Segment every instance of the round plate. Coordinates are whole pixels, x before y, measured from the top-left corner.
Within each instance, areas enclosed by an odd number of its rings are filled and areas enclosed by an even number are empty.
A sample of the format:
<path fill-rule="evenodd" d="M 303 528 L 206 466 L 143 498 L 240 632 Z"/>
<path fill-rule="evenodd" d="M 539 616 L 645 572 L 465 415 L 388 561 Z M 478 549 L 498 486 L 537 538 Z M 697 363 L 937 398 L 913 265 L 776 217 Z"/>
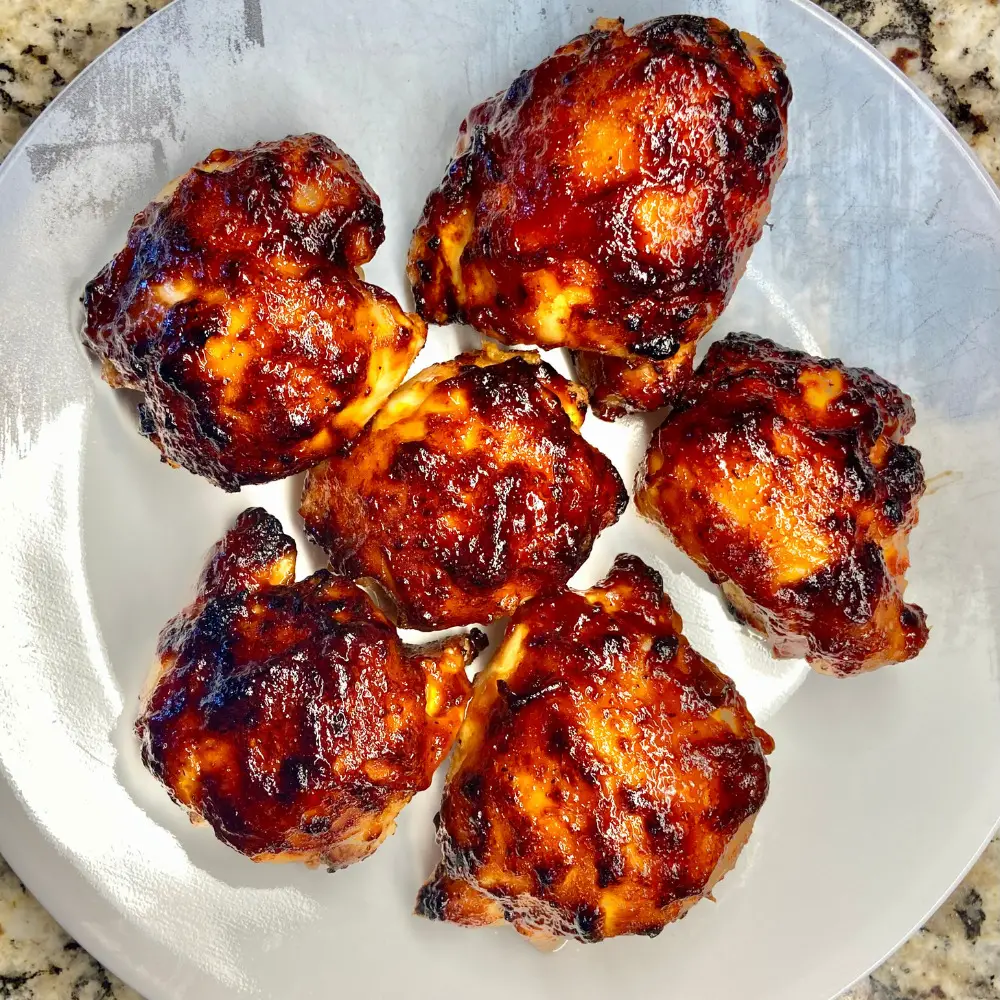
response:
<path fill-rule="evenodd" d="M 815 676 L 797 662 L 776 663 L 723 612 L 716 591 L 657 532 L 630 515 L 602 537 L 580 579 L 596 579 L 618 551 L 631 550 L 660 566 L 695 645 L 733 676 L 776 739 L 771 792 L 747 851 L 716 895 L 654 941 L 637 938 L 538 954 L 509 929 L 470 931 L 412 918 L 415 891 L 432 868 L 436 787 L 404 810 L 397 834 L 370 860 L 333 876 L 296 866 L 252 865 L 191 824 L 140 766 L 130 728 L 160 626 L 189 599 L 204 553 L 244 505 L 263 502 L 295 530 L 298 480 L 229 495 L 158 462 L 156 450 L 137 435 L 131 401 L 103 386 L 78 342 L 80 289 L 123 240 L 130 219 L 162 185 L 216 146 L 236 147 L 301 131 L 323 131 L 354 155 L 384 201 L 388 238 L 368 272 L 371 279 L 404 296 L 404 250 L 424 197 L 442 173 L 466 110 L 590 24 L 593 8 L 564 0 L 295 0 L 181 0 L 151 19 L 83 74 L 33 127 L 0 170 L 0 545 L 7 567 L 0 611 L 0 849 L 47 907 L 90 950 L 151 998 L 324 998 L 331 994 L 504 997 L 662 995 L 694 1000 L 825 1000 L 861 975 L 906 936 L 948 891 L 986 841 L 1000 813 L 1000 685 L 996 660 L 1000 591 L 1000 362 L 995 333 L 1000 306 L 998 193 L 941 116 L 882 59 L 833 20 L 801 0 L 706 0 L 691 7 L 759 35 L 786 59 L 793 87 L 790 164 L 778 187 L 771 223 L 717 332 L 747 329 L 879 371 L 914 395 L 919 418 L 911 441 L 922 449 L 931 484 L 912 543 L 911 596 L 928 611 L 932 639 L 917 661 L 844 682 Z M 586 429 L 630 478 L 652 421 L 634 418 L 611 428 L 590 417 Z M 432 330 L 424 365 L 472 342 L 468 330 Z M 662 12 L 654 0 L 619 0 L 611 12 L 633 23 Z"/>

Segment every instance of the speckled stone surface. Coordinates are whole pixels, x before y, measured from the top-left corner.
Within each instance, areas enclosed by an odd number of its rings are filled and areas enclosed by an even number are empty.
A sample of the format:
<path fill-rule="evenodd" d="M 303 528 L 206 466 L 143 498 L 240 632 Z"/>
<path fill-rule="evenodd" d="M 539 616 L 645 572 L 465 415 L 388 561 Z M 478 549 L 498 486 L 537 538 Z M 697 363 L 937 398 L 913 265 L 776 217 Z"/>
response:
<path fill-rule="evenodd" d="M 821 0 L 819 4 L 867 39 L 911 78 L 942 109 L 996 179 L 1000 182 L 1000 3 L 996 0 Z"/>
<path fill-rule="evenodd" d="M 112 43 L 165 4 L 168 0 L 151 0 L 141 3 L 124 3 L 119 0 L 0 0 L 0 159 L 6 154 L 31 122 L 66 83 Z"/>
<path fill-rule="evenodd" d="M 1000 2 L 996 0 L 822 0 L 822 5 L 878 47 L 938 104 L 1000 182 Z M 989 848 L 961 885 L 927 924 L 877 971 L 843 996 L 842 1000 L 1000 1000 L 1000 838 Z M 106 47 L 166 2 L 132 3 L 103 0 L 0 0 L 0 159 L 5 155 L 34 117 L 69 80 Z M 101 967 L 63 933 L 0 859 L 0 1000 L 138 1000 L 138 995 Z"/>

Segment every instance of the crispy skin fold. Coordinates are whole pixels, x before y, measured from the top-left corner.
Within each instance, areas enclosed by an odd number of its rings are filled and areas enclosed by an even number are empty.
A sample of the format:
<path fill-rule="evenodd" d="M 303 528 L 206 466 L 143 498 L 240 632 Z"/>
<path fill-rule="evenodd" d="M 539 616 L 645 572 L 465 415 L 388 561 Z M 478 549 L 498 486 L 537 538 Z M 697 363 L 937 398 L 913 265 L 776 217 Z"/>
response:
<path fill-rule="evenodd" d="M 218 149 L 172 184 L 134 220 L 125 248 L 87 285 L 85 342 L 103 361 L 103 376 L 112 386 L 140 391 L 141 428 L 171 464 L 182 466 L 228 490 L 287 476 L 311 466 L 360 430 L 402 378 L 424 342 L 426 329 L 419 317 L 404 312 L 390 293 L 360 280 L 357 268 L 371 259 L 384 236 L 381 207 L 355 162 L 326 137 L 304 134 L 234 152 Z"/>
<path fill-rule="evenodd" d="M 787 110 L 792 93 L 780 59 L 753 36 L 732 30 L 718 20 L 679 15 L 657 18 L 625 30 L 622 22 L 604 19 L 471 111 L 461 126 L 455 155 L 440 186 L 429 195 L 410 248 L 409 275 L 420 314 L 434 324 L 460 320 L 510 344 L 531 343 L 611 356 L 578 359 L 579 373 L 600 416 L 664 406 L 689 374 L 696 344 L 729 300 L 768 214 L 773 187 L 786 161 Z"/>
<path fill-rule="evenodd" d="M 576 375 L 588 391 L 594 413 L 603 419 L 610 421 L 629 413 L 661 409 L 674 399 L 692 373 L 697 341 L 691 340 L 681 345 L 676 354 L 666 360 L 635 360 L 589 351 L 573 351 L 572 357 Z"/>
<path fill-rule="evenodd" d="M 367 428 L 355 440 L 308 473 L 300 509 L 308 531 L 330 554 L 332 567 L 348 575 L 375 579 L 395 599 L 400 624 L 425 630 L 488 621 L 511 613 L 519 604 L 541 592 L 561 587 L 586 559 L 598 534 L 617 520 L 627 504 L 627 492 L 613 464 L 578 433 L 586 411 L 586 394 L 531 352 L 506 352 L 490 347 L 425 369 L 398 389 Z"/>
<path fill-rule="evenodd" d="M 641 513 L 664 528 L 681 548 L 718 583 L 737 614 L 764 634 L 776 657 L 805 656 L 818 671 L 846 676 L 914 657 L 928 640 L 924 611 L 904 600 L 908 534 L 916 522 L 925 479 L 918 451 L 901 443 L 915 422 L 910 397 L 872 371 L 814 357 L 741 332 L 712 345 L 684 395 L 653 436 L 637 480 L 636 503 Z"/>
<path fill-rule="evenodd" d="M 654 935 L 710 891 L 735 862 L 767 793 L 770 738 L 757 726 L 731 681 L 689 646 L 658 574 L 634 556 L 620 555 L 606 580 L 585 592 L 567 591 L 524 604 L 515 614 L 491 663 L 475 680 L 473 697 L 455 749 L 437 825 L 444 859 L 419 894 L 417 913 L 473 927 L 507 921 L 538 944 L 564 937 L 590 942 L 622 934 Z"/>
<path fill-rule="evenodd" d="M 216 546 L 203 573 L 195 601 L 164 628 L 158 643 L 159 670 L 135 726 L 144 764 L 194 820 L 206 820 L 222 842 L 256 861 L 298 861 L 338 868 L 367 858 L 394 829 L 396 816 L 416 792 L 428 787 L 434 772 L 451 748 L 471 690 L 464 670 L 485 643 L 483 633 L 452 637 L 426 646 L 407 647 L 364 592 L 348 580 L 322 571 L 295 583 L 295 546 L 274 517 L 251 507 Z"/>

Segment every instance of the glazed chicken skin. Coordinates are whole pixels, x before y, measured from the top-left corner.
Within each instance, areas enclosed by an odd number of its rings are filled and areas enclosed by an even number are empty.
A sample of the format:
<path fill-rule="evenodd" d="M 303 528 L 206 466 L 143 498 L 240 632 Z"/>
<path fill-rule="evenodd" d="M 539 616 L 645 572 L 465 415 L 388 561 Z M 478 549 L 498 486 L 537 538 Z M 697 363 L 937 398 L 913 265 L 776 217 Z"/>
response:
<path fill-rule="evenodd" d="M 454 637 L 422 647 L 407 647 L 367 595 L 350 581 L 323 571 L 295 583 L 296 549 L 274 517 L 251 507 L 216 546 L 203 573 L 195 601 L 163 629 L 158 644 L 159 669 L 136 724 L 144 764 L 194 820 L 206 820 L 222 842 L 256 861 L 298 861 L 338 868 L 366 858 L 393 831 L 396 816 L 416 792 L 425 789 L 455 739 L 471 689 L 464 669 L 486 642 L 482 633 Z"/>
<path fill-rule="evenodd" d="M 329 139 L 305 134 L 235 152 L 218 149 L 172 184 L 134 220 L 125 248 L 87 285 L 85 343 L 102 359 L 104 378 L 111 386 L 141 391 L 140 428 L 160 449 L 165 460 L 203 476 L 226 490 L 287 476 L 316 463 L 362 428 L 404 376 L 424 341 L 426 329 L 419 317 L 404 312 L 390 293 L 360 280 L 358 268 L 371 259 L 385 235 L 379 199 L 354 162 Z"/>
<path fill-rule="evenodd" d="M 655 935 L 707 894 L 736 861 L 767 794 L 770 739 L 756 724 L 730 680 L 690 647 L 658 574 L 634 556 L 620 555 L 607 579 L 583 593 L 570 590 L 526 603 L 516 612 L 491 663 L 475 680 L 473 694 L 450 767 L 437 826 L 444 859 L 418 896 L 417 913 L 474 927 L 507 921 L 538 944 L 565 937 L 591 943 L 622 934 Z"/>
<path fill-rule="evenodd" d="M 376 580 L 396 602 L 399 624 L 420 630 L 495 620 L 542 591 L 561 587 L 585 561 L 598 534 L 616 521 L 627 505 L 627 492 L 613 464 L 578 433 L 586 412 L 586 394 L 531 352 L 506 352 L 491 346 L 427 368 L 396 391 L 367 428 L 349 444 L 307 475 L 300 511 L 311 537 L 327 550 L 337 572 Z"/>
<path fill-rule="evenodd" d="M 872 371 L 814 357 L 743 332 L 713 344 L 684 395 L 654 435 L 637 479 L 636 502 L 640 513 L 662 526 L 678 544 L 721 588 L 737 615 L 764 634 L 776 657 L 805 656 L 818 671 L 844 676 L 915 657 L 929 637 L 923 610 L 904 601 L 908 534 L 917 520 L 917 503 L 925 487 L 919 452 L 901 442 L 915 422 L 910 397 Z"/>
<path fill-rule="evenodd" d="M 731 30 L 718 20 L 680 15 L 657 18 L 625 30 L 622 22 L 604 19 L 470 112 L 461 127 L 455 156 L 440 186 L 429 197 L 411 243 L 409 273 L 420 315 L 434 324 L 459 320 L 508 343 L 598 352 L 605 358 L 580 357 L 578 371 L 600 416 L 666 405 L 690 371 L 697 341 L 724 308 L 761 233 L 776 180 L 785 163 L 787 110 L 792 94 L 780 60 L 753 36 Z"/>
<path fill-rule="evenodd" d="M 674 399 L 692 373 L 696 340 L 681 347 L 676 355 L 665 361 L 638 361 L 592 351 L 571 351 L 575 372 L 582 385 L 587 389 L 594 413 L 606 420 L 612 421 L 628 413 L 661 409 Z"/>

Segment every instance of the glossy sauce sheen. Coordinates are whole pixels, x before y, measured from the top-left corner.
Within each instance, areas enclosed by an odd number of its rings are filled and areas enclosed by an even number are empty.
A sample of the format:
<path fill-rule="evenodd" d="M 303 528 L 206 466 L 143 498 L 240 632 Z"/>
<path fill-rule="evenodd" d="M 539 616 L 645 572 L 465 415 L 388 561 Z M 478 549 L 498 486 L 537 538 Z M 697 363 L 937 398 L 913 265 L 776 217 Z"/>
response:
<path fill-rule="evenodd" d="M 585 414 L 585 393 L 532 353 L 510 353 L 491 348 L 427 368 L 397 390 L 370 425 L 354 441 L 308 474 L 300 509 L 308 531 L 330 554 L 333 567 L 349 576 L 375 578 L 397 602 L 400 624 L 424 630 L 494 620 L 540 592 L 561 587 L 586 559 L 599 532 L 616 521 L 627 505 L 627 492 L 613 464 L 578 433 Z"/>
<path fill-rule="evenodd" d="M 470 112 L 461 128 L 455 156 L 441 185 L 429 196 L 410 248 L 409 275 L 420 314 L 433 323 L 460 320 L 511 344 L 528 343 L 614 355 L 579 365 L 600 416 L 663 406 L 690 371 L 696 343 L 725 306 L 761 232 L 775 181 L 785 163 L 787 107 L 792 94 L 780 60 L 752 36 L 731 30 L 718 20 L 683 15 L 658 18 L 625 30 L 621 22 L 604 19 Z"/>
<path fill-rule="evenodd" d="M 124 249 L 87 285 L 85 342 L 104 362 L 104 377 L 111 385 L 143 392 L 140 414 L 143 432 L 157 444 L 166 460 L 207 478 L 227 490 L 287 476 L 316 463 L 360 429 L 402 379 L 424 341 L 425 327 L 418 317 L 405 313 L 390 294 L 359 279 L 357 268 L 370 260 L 385 237 L 380 203 L 353 160 L 323 136 L 305 134 L 235 152 L 217 150 L 172 185 L 136 217 Z"/>
<path fill-rule="evenodd" d="M 755 723 L 731 681 L 689 646 L 658 574 L 634 556 L 620 555 L 607 579 L 587 592 L 566 591 L 527 603 L 513 615 L 500 650 L 474 683 L 474 694 L 459 736 L 437 825 L 444 860 L 418 897 L 418 913 L 473 926 L 507 921 L 536 941 L 566 936 L 590 942 L 621 934 L 655 934 L 702 897 L 733 864 L 767 795 L 769 738 Z"/>
<path fill-rule="evenodd" d="M 295 583 L 295 546 L 275 518 L 258 508 L 250 508 L 214 550 L 202 576 L 196 601 L 167 625 L 158 639 L 160 670 L 136 724 L 144 764 L 195 818 L 206 820 L 223 842 L 256 860 L 298 861 L 340 867 L 367 857 L 394 828 L 395 817 L 415 793 L 429 786 L 433 773 L 450 750 L 471 690 L 464 670 L 485 643 L 482 633 L 453 637 L 422 647 L 404 647 L 391 624 L 355 584 L 324 570 Z"/>
<path fill-rule="evenodd" d="M 806 355 L 749 334 L 731 334 L 711 347 L 685 394 L 653 436 L 637 485 L 636 502 L 640 512 L 666 529 L 680 547 L 721 586 L 738 615 L 765 634 L 776 656 L 805 656 L 816 669 L 844 676 L 915 657 L 929 637 L 923 610 L 904 601 L 908 534 L 918 518 L 917 503 L 925 488 L 919 452 L 901 442 L 915 421 L 909 397 L 872 371 Z"/>

